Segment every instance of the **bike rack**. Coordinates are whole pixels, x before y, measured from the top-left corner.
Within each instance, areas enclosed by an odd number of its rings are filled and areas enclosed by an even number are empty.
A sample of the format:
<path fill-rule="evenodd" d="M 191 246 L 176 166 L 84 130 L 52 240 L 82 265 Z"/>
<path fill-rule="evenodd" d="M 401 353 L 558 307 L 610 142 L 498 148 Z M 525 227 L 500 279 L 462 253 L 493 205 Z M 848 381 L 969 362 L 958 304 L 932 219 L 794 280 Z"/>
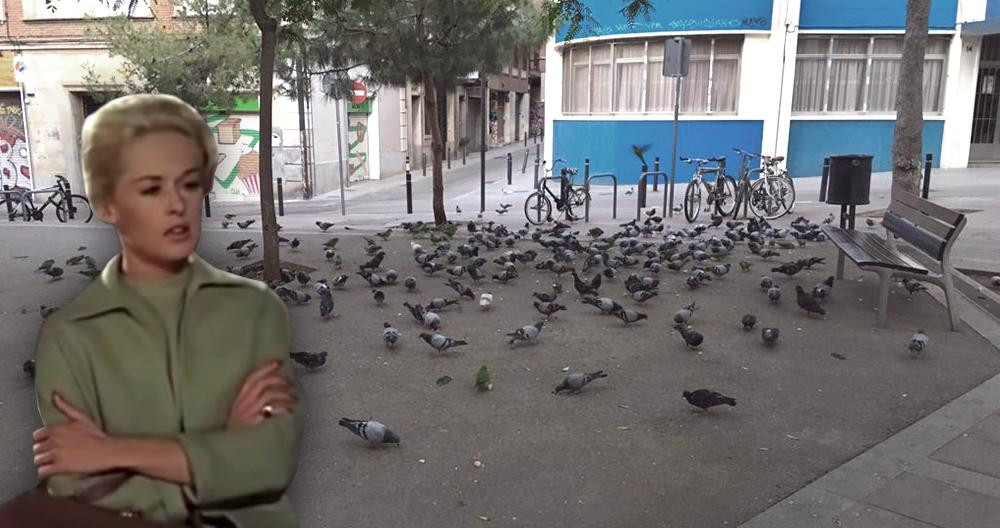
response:
<path fill-rule="evenodd" d="M 664 185 L 666 185 L 668 173 L 661 171 L 655 171 L 651 172 L 644 172 L 639 179 L 639 190 L 637 199 L 636 220 L 641 218 L 641 209 L 646 206 L 646 199 L 648 180 L 648 176 L 652 175 L 657 180 L 661 175 L 664 180 Z M 666 203 L 666 194 L 665 192 L 664 203 Z"/>
<path fill-rule="evenodd" d="M 590 182 L 595 179 L 604 178 L 609 178 L 612 180 L 613 190 L 613 213 L 612 218 L 617 219 L 617 189 L 618 185 L 616 175 L 612 173 L 600 173 L 598 174 L 588 175 L 585 180 L 584 187 L 587 194 L 585 205 L 585 222 L 589 222 L 589 215 L 591 198 L 590 195 Z"/>

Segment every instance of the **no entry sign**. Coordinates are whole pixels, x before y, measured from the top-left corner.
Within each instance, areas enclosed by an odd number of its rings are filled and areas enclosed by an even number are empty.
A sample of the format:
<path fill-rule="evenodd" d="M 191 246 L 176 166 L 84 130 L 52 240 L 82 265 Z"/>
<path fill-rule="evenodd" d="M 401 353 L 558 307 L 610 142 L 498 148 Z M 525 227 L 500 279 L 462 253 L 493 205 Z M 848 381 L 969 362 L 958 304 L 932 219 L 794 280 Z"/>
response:
<path fill-rule="evenodd" d="M 368 92 L 366 86 L 359 80 L 352 81 L 351 90 L 351 102 L 359 105 L 365 102 L 368 97 Z"/>

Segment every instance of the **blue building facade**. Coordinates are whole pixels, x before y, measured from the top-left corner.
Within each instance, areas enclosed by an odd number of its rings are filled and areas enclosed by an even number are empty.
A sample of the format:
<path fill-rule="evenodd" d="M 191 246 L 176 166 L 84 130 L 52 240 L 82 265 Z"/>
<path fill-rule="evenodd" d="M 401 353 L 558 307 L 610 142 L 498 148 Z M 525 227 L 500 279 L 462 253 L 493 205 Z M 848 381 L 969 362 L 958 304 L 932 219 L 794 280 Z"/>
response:
<path fill-rule="evenodd" d="M 891 170 L 891 148 L 907 0 L 659 0 L 649 18 L 629 25 L 620 12 L 622 0 L 588 0 L 594 20 L 568 41 L 565 27 L 558 31 L 546 50 L 546 159 L 564 158 L 575 167 L 590 159 L 592 172 L 614 172 L 621 182 L 635 183 L 642 167 L 631 147 L 651 144 L 646 159 L 660 158 L 661 170 L 669 170 L 672 136 L 675 80 L 662 75 L 664 41 L 676 35 L 692 40 L 690 74 L 682 80 L 677 155 L 691 157 L 727 156 L 731 168 L 738 162 L 732 147 L 786 157 L 789 172 L 796 177 L 819 175 L 826 155 L 872 153 L 874 171 Z M 961 29 L 989 19 L 988 11 L 1000 14 L 1000 0 L 931 0 L 928 48 L 924 64 L 924 151 L 932 155 L 935 166 L 954 167 L 1000 159 L 995 123 L 980 124 L 989 104 L 976 90 L 994 92 L 993 80 L 982 80 L 981 60 L 992 59 L 993 39 L 987 32 L 972 33 Z M 693 167 L 678 163 L 678 182 L 689 181 Z M 1000 41 L 996 45 L 997 75 L 1000 79 Z M 977 145 L 977 128 L 979 139 L 993 139 L 993 145 Z"/>

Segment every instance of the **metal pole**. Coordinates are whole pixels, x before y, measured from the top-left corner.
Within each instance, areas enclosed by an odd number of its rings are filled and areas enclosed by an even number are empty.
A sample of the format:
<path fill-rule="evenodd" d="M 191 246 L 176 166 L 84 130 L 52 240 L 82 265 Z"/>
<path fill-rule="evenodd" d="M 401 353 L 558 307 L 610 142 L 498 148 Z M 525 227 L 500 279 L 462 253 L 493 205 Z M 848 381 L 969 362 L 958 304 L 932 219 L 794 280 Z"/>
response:
<path fill-rule="evenodd" d="M 673 217 L 674 193 L 676 178 L 677 144 L 678 138 L 679 104 L 681 77 L 676 77 L 675 88 L 674 117 L 674 123 L 671 162 L 671 176 L 669 194 L 669 209 L 666 202 L 667 192 L 664 196 L 664 209 L 668 210 L 668 217 Z"/>
<path fill-rule="evenodd" d="M 211 213 L 210 202 L 208 194 L 206 193 L 204 197 L 204 201 L 205 215 L 207 218 L 211 218 Z"/>
<path fill-rule="evenodd" d="M 522 167 L 522 173 L 523 175 L 526 171 L 527 164 L 529 155 L 529 151 L 527 148 L 525 151 L 525 155 Z"/>
<path fill-rule="evenodd" d="M 512 184 L 512 154 L 508 152 L 506 157 L 507 159 L 507 184 L 510 185 Z"/>
<path fill-rule="evenodd" d="M 659 172 L 660 158 L 656 157 L 654 161 L 654 172 Z M 657 192 L 658 190 L 658 177 L 654 178 L 653 192 Z"/>
<path fill-rule="evenodd" d="M 480 71 L 481 94 L 482 116 L 480 156 L 480 182 L 481 186 L 480 193 L 480 213 L 485 212 L 486 195 L 485 191 L 486 183 L 486 150 L 487 132 L 489 119 L 488 110 L 488 100 L 489 96 L 488 89 L 488 83 L 484 72 Z"/>
<path fill-rule="evenodd" d="M 538 187 L 539 176 L 540 160 L 540 145 L 536 145 L 536 156 L 534 164 L 534 179 L 533 188 L 537 189 Z"/>
<path fill-rule="evenodd" d="M 524 137 L 524 146 L 527 146 L 528 142 L 528 134 L 529 133 L 525 132 Z"/>
<path fill-rule="evenodd" d="M 278 200 L 278 212 L 279 216 L 284 216 L 283 195 L 283 186 L 281 177 L 277 177 L 276 180 Z"/>
<path fill-rule="evenodd" d="M 344 173 L 345 167 L 345 162 L 343 156 L 342 123 L 341 125 L 341 107 L 343 103 L 339 99 L 336 105 L 336 109 L 338 157 L 340 161 L 339 166 L 340 199 L 341 205 L 342 216 L 346 215 L 345 192 L 345 177 Z"/>
<path fill-rule="evenodd" d="M 12 193 L 10 193 L 10 186 L 6 185 L 3 185 L 4 197 L 9 221 L 13 221 L 13 208 L 11 199 Z M 207 204 L 207 194 L 206 196 L 206 206 Z"/>
<path fill-rule="evenodd" d="M 924 178 L 922 190 L 922 199 L 928 199 L 929 193 L 930 181 L 933 155 L 929 152 L 926 156 L 926 160 L 924 170 Z"/>
<path fill-rule="evenodd" d="M 451 162 L 452 152 L 450 148 L 446 148 L 447 165 L 447 169 L 450 170 L 451 168 Z"/>
<path fill-rule="evenodd" d="M 411 173 L 410 160 L 409 156 L 406 156 L 405 168 L 406 186 L 406 192 L 407 214 L 412 214 L 413 210 L 412 205 L 412 186 Z"/>
<path fill-rule="evenodd" d="M 586 193 L 585 210 L 585 222 L 589 222 L 590 198 L 590 186 L 589 182 L 590 168 L 590 159 L 585 157 L 584 172 L 584 185 Z"/>
<path fill-rule="evenodd" d="M 463 145 L 462 148 L 462 162 L 463 166 L 466 165 L 467 147 L 467 145 Z"/>
<path fill-rule="evenodd" d="M 421 152 L 422 158 L 422 177 L 426 177 L 427 173 L 426 172 L 427 159 L 426 152 Z"/>

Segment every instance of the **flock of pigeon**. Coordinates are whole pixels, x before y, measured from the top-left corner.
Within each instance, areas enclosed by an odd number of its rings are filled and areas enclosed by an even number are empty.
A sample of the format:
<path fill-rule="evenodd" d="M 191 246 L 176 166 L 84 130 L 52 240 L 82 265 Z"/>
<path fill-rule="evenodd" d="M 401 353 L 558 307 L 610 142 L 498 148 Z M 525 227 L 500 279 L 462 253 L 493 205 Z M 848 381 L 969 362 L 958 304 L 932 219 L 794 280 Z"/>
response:
<path fill-rule="evenodd" d="M 414 237 L 429 235 L 432 246 L 425 247 L 415 240 L 410 242 L 413 261 L 429 280 L 441 280 L 440 272 L 447 274 L 445 285 L 456 293 L 455 299 L 435 298 L 421 304 L 401 303 L 422 331 L 418 336 L 438 356 L 469 343 L 441 333 L 444 312 L 451 306 L 478 298 L 472 288 L 485 281 L 504 284 L 517 280 L 525 267 L 532 266 L 537 271 L 572 276 L 578 303 L 595 308 L 601 314 L 618 318 L 627 327 L 648 319 L 648 315 L 601 294 L 601 289 L 619 277 L 629 297 L 639 306 L 657 296 L 662 271 L 686 275 L 685 284 L 691 289 L 706 287 L 732 270 L 730 260 L 737 245 L 745 242 L 748 251 L 766 262 L 780 255 L 774 248 L 792 248 L 826 240 L 819 224 L 800 216 L 786 228 L 777 228 L 762 220 L 732 221 L 713 214 L 711 223 L 675 229 L 665 227 L 661 216 L 653 209 L 644 212 L 644 221 L 634 220 L 618 225 L 622 229 L 610 234 L 595 226 L 583 237 L 570 225 L 557 221 L 552 227 L 530 229 L 528 224 L 516 231 L 496 222 L 467 222 L 465 238 L 458 236 L 459 224 L 402 223 L 400 227 Z M 345 289 L 355 274 L 371 289 L 373 301 L 379 306 L 387 302 L 386 289 L 399 284 L 401 273 L 386 263 L 387 251 L 373 238 L 364 237 L 364 262 L 351 274 L 345 272 L 315 280 L 308 273 L 281 268 L 281 280 L 268 284 L 286 304 L 311 304 L 310 286 L 319 298 L 319 316 L 324 319 L 336 317 L 334 291 Z M 542 317 L 512 330 L 504 335 L 510 348 L 536 341 L 558 312 L 569 309 L 560 297 L 565 292 L 557 280 L 550 291 L 533 292 L 533 306 Z M 790 276 L 825 263 L 823 258 L 809 256 L 775 265 L 759 280 L 762 293 L 773 303 L 780 303 L 782 287 L 772 274 Z M 401 437 L 379 421 L 342 418 L 339 424 L 373 445 L 399 444 Z M 834 287 L 833 275 L 807 290 L 796 284 L 796 304 L 809 316 L 823 317 L 827 312 L 824 306 Z M 674 313 L 673 323 L 686 348 L 699 349 L 706 337 L 691 325 L 699 306 L 693 302 Z M 683 390 L 682 396 L 701 414 L 718 405 L 736 406 L 736 400 L 712 389 Z M 591 372 L 569 372 L 551 393 L 578 393 L 591 382 L 609 376 L 602 370 Z M 310 371 L 323 367 L 327 361 L 327 352 L 291 351 L 291 359 Z M 324 256 L 339 272 L 344 268 L 336 236 L 323 243 Z M 241 239 L 227 246 L 237 259 L 247 258 L 257 245 L 250 239 Z M 388 322 L 381 324 L 385 347 L 395 348 L 404 333 Z M 923 353 L 930 340 L 921 329 L 913 335 L 908 347 L 914 358 Z M 100 271 L 91 257 L 80 254 L 67 260 L 67 266 L 87 262 L 84 274 L 95 278 Z M 493 389 L 489 369 L 485 365 L 477 372 L 475 386 L 484 391 Z M 779 343 L 780 329 L 762 326 L 760 335 L 765 347 Z M 64 271 L 50 258 L 37 269 L 58 280 Z M 745 314 L 738 327 L 751 332 L 759 321 L 754 314 Z M 480 310 L 491 309 L 493 294 L 484 290 L 478 297 Z M 256 270 L 247 266 L 226 268 L 231 272 L 250 277 Z M 406 276 L 401 283 L 408 292 L 416 290 L 417 277 Z M 904 284 L 911 294 L 924 288 L 919 282 L 906 280 Z M 752 263 L 745 258 L 737 260 L 741 271 L 749 273 Z M 384 243 L 394 233 L 392 228 L 375 234 Z M 280 238 L 296 252 L 301 244 L 300 240 Z M 521 241 L 538 244 L 538 249 L 516 249 Z M 34 363 L 31 359 L 23 367 L 27 375 L 34 377 Z M 317 227 L 325 233 L 334 224 L 316 221 Z M 42 306 L 43 318 L 58 308 Z M 236 223 L 244 230 L 253 220 Z M 490 260 L 484 253 L 501 251 Z M 226 214 L 226 223 L 235 216 Z"/>

